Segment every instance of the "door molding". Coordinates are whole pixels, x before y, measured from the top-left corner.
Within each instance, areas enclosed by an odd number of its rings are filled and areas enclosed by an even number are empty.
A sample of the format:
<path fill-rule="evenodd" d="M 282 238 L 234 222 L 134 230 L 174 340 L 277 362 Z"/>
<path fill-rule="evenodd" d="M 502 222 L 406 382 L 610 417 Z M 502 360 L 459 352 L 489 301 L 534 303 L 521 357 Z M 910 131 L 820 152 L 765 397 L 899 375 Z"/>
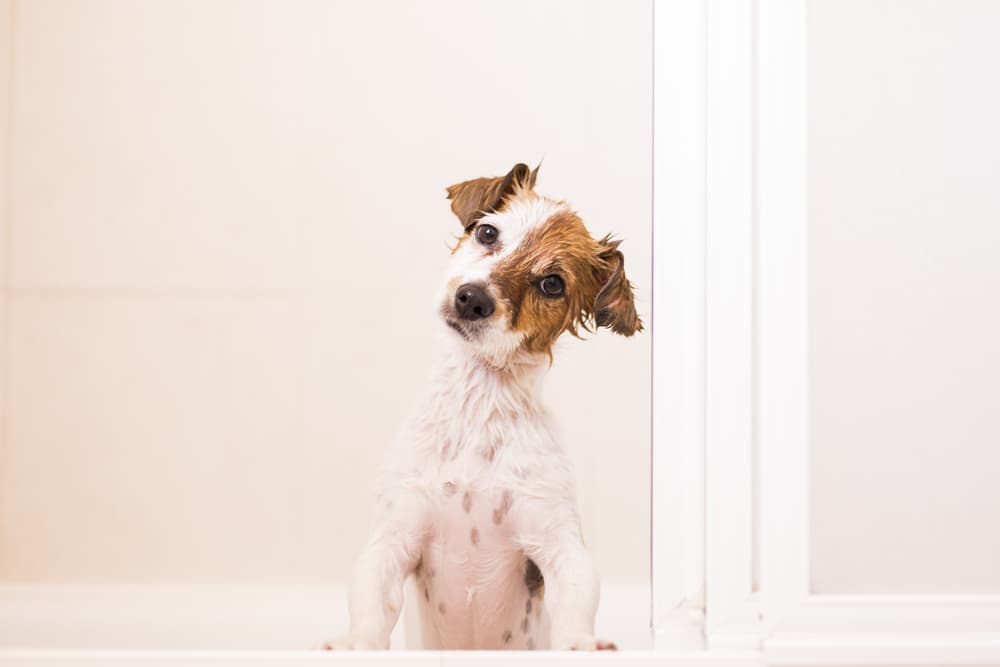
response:
<path fill-rule="evenodd" d="M 764 664 L 1000 664 L 1000 595 L 816 595 L 809 589 L 809 463 L 807 301 L 807 0 L 656 0 L 654 90 L 654 316 L 654 476 L 653 537 L 654 627 L 669 647 L 670 628 L 686 622 L 691 633 L 700 625 L 708 649 L 759 651 Z M 703 558 L 699 589 L 695 558 Z M 703 528 L 691 528 L 701 509 Z"/>

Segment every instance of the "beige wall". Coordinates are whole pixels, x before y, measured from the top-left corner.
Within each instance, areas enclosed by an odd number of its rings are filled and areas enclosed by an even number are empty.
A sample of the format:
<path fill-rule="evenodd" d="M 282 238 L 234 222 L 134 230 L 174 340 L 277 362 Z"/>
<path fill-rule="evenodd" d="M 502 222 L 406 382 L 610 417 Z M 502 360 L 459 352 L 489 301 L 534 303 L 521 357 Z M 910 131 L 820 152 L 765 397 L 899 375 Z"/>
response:
<path fill-rule="evenodd" d="M 912 2 L 904 0 L 812 0 L 809 5 L 809 234 L 812 503 L 812 588 L 821 593 L 1000 593 L 1000 494 L 996 492 L 1000 455 L 1000 355 L 996 354 L 1000 333 L 1000 198 L 996 195 L 1000 169 L 1000 89 L 995 85 L 1000 57 L 1000 4 L 987 0 Z"/>
<path fill-rule="evenodd" d="M 10 150 L 11 66 L 12 49 L 10 45 L 12 8 L 12 0 L 0 0 L 0 484 L 2 484 L 6 458 L 6 429 L 2 426 L 6 424 L 6 383 L 7 283 L 8 269 L 7 254 L 10 210 L 10 198 L 9 194 L 11 154 Z M 6 569 L 8 541 L 5 532 L 0 529 L 0 569 Z M 5 512 L 6 498 L 0 485 L 0 522 Z"/>
<path fill-rule="evenodd" d="M 2 518 L 6 511 L 7 498 L 3 491 L 4 471 L 6 467 L 6 430 L 3 426 L 7 423 L 6 405 L 7 385 L 7 276 L 8 272 L 7 249 L 10 227 L 11 202 L 10 197 L 10 169 L 12 158 L 10 149 L 11 129 L 10 125 L 12 56 L 11 37 L 11 20 L 13 11 L 12 0 L 0 0 L 0 568 L 6 568 L 9 539 L 2 529 Z"/>
<path fill-rule="evenodd" d="M 620 233 L 643 316 L 650 317 L 650 1 L 642 1 L 364 2 L 34 0 L 15 4 L 14 45 L 12 176 L 13 205 L 0 306 L 7 303 L 0 499 L 0 580 L 54 582 L 343 581 L 366 530 L 370 484 L 381 453 L 425 378 L 438 342 L 431 298 L 447 259 L 446 245 L 458 228 L 442 195 L 447 184 L 545 158 L 538 189 L 571 200 L 596 234 Z M 607 580 L 646 581 L 649 569 L 649 335 L 626 340 L 602 334 L 585 343 L 569 340 L 557 356 L 548 394 L 579 467 L 587 539 Z"/>

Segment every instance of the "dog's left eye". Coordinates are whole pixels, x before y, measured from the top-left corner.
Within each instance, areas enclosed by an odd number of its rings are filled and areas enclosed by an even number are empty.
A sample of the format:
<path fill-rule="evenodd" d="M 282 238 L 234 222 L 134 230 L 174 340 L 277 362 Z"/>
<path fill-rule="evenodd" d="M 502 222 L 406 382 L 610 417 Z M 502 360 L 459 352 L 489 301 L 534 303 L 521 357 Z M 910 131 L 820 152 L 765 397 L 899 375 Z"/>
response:
<path fill-rule="evenodd" d="M 496 243 L 498 236 L 498 230 L 491 225 L 485 224 L 480 224 L 475 231 L 476 238 L 479 243 L 486 246 L 491 246 Z"/>
<path fill-rule="evenodd" d="M 565 286 L 563 279 L 557 275 L 550 275 L 543 278 L 539 283 L 539 288 L 543 295 L 550 297 L 557 297 L 563 294 Z"/>

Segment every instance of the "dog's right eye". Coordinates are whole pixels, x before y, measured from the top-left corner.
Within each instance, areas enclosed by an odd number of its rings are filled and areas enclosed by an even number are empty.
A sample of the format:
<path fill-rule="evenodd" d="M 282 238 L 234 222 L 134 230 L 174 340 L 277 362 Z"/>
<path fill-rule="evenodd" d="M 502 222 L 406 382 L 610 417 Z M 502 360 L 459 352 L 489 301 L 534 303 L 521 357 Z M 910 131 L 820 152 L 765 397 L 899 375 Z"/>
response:
<path fill-rule="evenodd" d="M 491 225 L 485 224 L 481 224 L 475 228 L 475 237 L 479 243 L 485 246 L 491 246 L 496 243 L 498 236 L 498 230 Z"/>

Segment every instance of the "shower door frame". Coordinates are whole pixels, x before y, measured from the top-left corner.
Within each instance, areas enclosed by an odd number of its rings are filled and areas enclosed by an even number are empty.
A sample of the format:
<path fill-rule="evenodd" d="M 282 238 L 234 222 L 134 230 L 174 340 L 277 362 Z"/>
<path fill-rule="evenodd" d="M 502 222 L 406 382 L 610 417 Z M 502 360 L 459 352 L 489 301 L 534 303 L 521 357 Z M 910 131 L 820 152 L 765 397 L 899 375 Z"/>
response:
<path fill-rule="evenodd" d="M 809 582 L 809 507 L 807 171 L 807 0 L 655 0 L 654 139 L 653 625 L 657 648 L 705 645 L 709 653 L 749 651 L 766 664 L 1000 664 L 1000 595 L 836 595 L 812 593 Z"/>

